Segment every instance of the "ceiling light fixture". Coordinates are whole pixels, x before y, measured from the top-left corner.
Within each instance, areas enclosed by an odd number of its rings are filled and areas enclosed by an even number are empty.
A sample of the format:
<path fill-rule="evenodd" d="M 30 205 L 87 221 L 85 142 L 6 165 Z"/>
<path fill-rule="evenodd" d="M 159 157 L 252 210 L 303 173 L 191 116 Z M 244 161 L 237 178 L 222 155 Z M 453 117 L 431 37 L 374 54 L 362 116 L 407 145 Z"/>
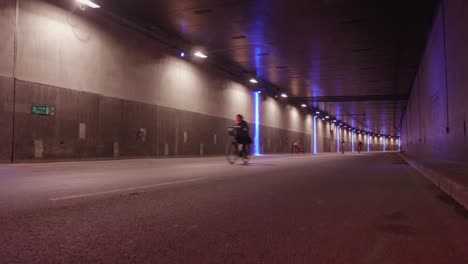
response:
<path fill-rule="evenodd" d="M 89 0 L 75 0 L 78 2 L 85 5 L 90 7 L 93 8 L 100 8 L 100 6 L 96 4 Z"/>
<path fill-rule="evenodd" d="M 194 54 L 194 56 L 205 59 L 205 58 L 209 57 L 200 51 L 196 51 Z"/>
<path fill-rule="evenodd" d="M 254 78 L 252 78 L 251 77 L 250 82 L 255 84 L 259 82 Z"/>
<path fill-rule="evenodd" d="M 304 108 L 308 106 L 306 104 L 302 104 L 302 105 L 300 106 Z"/>
<path fill-rule="evenodd" d="M 281 97 L 286 98 L 289 96 L 285 93 L 283 93 L 282 92 Z"/>

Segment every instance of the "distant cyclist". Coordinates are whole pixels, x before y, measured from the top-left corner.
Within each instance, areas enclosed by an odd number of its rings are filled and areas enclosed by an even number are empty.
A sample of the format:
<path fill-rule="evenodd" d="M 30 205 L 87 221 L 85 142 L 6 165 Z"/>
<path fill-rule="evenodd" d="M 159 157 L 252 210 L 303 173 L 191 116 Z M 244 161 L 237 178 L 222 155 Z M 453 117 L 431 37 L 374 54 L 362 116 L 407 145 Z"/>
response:
<path fill-rule="evenodd" d="M 345 154 L 344 153 L 344 143 L 345 143 L 343 139 L 340 141 L 340 149 L 341 153 Z"/>
<path fill-rule="evenodd" d="M 252 145 L 252 141 L 249 135 L 249 127 L 247 123 L 244 119 L 242 115 L 238 114 L 236 117 L 237 127 L 236 125 L 237 131 L 235 138 L 236 141 L 239 145 L 239 150 L 241 150 L 241 153 L 249 154 L 248 152 L 248 148 L 251 143 Z"/>
<path fill-rule="evenodd" d="M 360 141 L 358 143 L 358 152 L 359 154 L 362 150 L 363 143 Z"/>
<path fill-rule="evenodd" d="M 304 154 L 304 149 L 301 145 L 299 141 L 300 140 L 298 140 L 294 142 L 293 145 L 293 149 L 292 153 L 300 153 Z"/>

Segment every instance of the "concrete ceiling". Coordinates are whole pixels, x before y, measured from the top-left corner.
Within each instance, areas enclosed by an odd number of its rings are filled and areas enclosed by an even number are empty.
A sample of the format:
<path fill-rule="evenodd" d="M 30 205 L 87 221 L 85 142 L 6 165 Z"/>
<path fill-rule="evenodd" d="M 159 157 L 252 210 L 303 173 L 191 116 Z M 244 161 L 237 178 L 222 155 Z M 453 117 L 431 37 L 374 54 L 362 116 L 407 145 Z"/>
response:
<path fill-rule="evenodd" d="M 97 2 L 122 16 L 150 28 L 157 29 L 192 44 L 204 47 L 210 56 L 237 65 L 244 75 L 255 74 L 261 80 L 260 87 L 266 87 L 270 84 L 280 91 L 287 91 L 290 101 L 298 104 L 305 103 L 323 110 L 356 127 L 386 134 L 398 134 L 399 121 L 412 85 L 431 25 L 434 11 L 439 0 L 395 0 L 391 1 L 359 0 L 178 0 L 102 0 Z"/>

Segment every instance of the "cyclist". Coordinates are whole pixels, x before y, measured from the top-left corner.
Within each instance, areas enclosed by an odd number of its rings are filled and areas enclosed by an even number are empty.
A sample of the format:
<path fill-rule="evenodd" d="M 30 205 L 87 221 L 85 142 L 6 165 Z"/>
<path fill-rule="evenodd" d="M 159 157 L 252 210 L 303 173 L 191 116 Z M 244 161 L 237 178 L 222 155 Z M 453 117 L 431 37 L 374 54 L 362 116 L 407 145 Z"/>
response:
<path fill-rule="evenodd" d="M 340 142 L 340 150 L 343 155 L 345 151 L 344 143 L 345 145 L 345 141 L 342 139 Z"/>
<path fill-rule="evenodd" d="M 363 144 L 360 140 L 358 143 L 358 153 L 360 153 L 362 149 Z"/>
<path fill-rule="evenodd" d="M 300 140 L 298 140 L 294 142 L 293 147 L 293 153 L 300 153 L 304 154 L 304 150 L 299 141 Z"/>
<path fill-rule="evenodd" d="M 252 143 L 252 141 L 249 135 L 249 127 L 247 123 L 244 119 L 242 115 L 238 114 L 236 117 L 237 127 L 236 125 L 237 131 L 235 138 L 236 141 L 239 145 L 240 154 L 241 156 L 244 152 L 247 156 L 249 154 L 247 150 L 248 150 L 248 146 Z"/>

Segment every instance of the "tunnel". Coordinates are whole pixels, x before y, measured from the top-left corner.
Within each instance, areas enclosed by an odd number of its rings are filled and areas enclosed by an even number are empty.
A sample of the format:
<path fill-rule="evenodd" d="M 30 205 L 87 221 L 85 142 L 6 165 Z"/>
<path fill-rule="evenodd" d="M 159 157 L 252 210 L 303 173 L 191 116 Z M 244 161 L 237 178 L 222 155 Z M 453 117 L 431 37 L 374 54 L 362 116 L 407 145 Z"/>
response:
<path fill-rule="evenodd" d="M 468 195 L 467 90 L 468 4 L 466 0 L 417 0 L 411 1 L 327 0 L 0 0 L 0 235 L 0 263 L 468 263 Z"/>

